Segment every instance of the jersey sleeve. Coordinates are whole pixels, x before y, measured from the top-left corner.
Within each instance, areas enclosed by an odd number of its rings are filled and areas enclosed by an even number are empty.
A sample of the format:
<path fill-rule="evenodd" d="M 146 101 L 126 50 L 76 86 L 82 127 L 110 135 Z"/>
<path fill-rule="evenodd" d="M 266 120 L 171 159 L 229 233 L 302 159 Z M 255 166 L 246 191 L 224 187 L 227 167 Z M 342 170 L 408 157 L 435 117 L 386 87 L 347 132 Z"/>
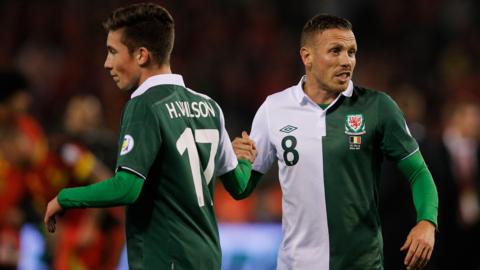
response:
<path fill-rule="evenodd" d="M 411 134 L 409 130 L 403 114 L 397 104 L 387 95 L 382 94 L 379 103 L 379 109 L 378 114 L 380 122 L 380 131 L 382 135 L 381 140 L 381 149 L 387 158 L 397 162 L 409 156 L 418 150 L 418 144 Z"/>
<path fill-rule="evenodd" d="M 116 168 L 126 170 L 134 173 L 146 180 L 150 168 L 156 157 L 162 142 L 159 124 L 149 104 L 138 98 L 130 100 L 127 104 L 122 116 L 122 119 Z"/>
<path fill-rule="evenodd" d="M 113 177 L 90 185 L 78 187 L 62 189 L 58 195 L 58 201 L 63 209 L 92 207 L 108 207 L 131 204 L 135 202 L 140 195 L 144 181 L 134 174 L 128 172 L 120 171 Z"/>
<path fill-rule="evenodd" d="M 268 109 L 268 98 L 261 106 L 258 110 L 255 116 L 253 121 L 252 126 L 250 137 L 256 143 L 257 151 L 257 156 L 253 164 L 253 168 L 252 169 L 263 174 L 267 172 L 271 166 L 275 158 L 275 149 L 271 142 L 269 132 Z"/>
<path fill-rule="evenodd" d="M 216 158 L 216 176 L 219 176 L 231 171 L 234 170 L 238 163 L 238 161 L 234 152 L 228 132 L 226 131 L 225 124 L 224 116 L 220 106 L 217 105 L 219 110 L 220 126 L 220 137 L 218 151 Z"/>

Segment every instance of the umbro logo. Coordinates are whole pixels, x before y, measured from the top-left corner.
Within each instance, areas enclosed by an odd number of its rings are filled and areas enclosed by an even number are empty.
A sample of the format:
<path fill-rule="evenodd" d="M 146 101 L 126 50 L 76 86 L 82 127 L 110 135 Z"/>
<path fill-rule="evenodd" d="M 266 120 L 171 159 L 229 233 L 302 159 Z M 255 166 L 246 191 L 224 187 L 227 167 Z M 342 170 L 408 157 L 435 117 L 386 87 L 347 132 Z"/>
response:
<path fill-rule="evenodd" d="M 289 125 L 286 126 L 280 129 L 280 131 L 286 133 L 290 133 L 299 128 L 297 128 L 297 127 Z"/>

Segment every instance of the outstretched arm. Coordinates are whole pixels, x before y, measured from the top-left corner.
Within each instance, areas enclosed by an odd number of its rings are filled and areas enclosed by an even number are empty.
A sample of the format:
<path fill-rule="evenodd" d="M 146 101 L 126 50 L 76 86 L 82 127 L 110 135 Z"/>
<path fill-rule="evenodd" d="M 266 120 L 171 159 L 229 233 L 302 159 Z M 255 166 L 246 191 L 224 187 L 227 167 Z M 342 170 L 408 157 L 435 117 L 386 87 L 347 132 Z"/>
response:
<path fill-rule="evenodd" d="M 234 199 L 239 200 L 243 199 L 247 197 L 252 193 L 260 179 L 262 174 L 256 171 L 251 171 L 251 162 L 244 160 L 239 160 L 239 163 L 235 170 L 227 173 L 221 176 L 220 177 L 225 188 Z"/>
<path fill-rule="evenodd" d="M 430 259 L 433 250 L 435 239 L 435 230 L 437 226 L 438 198 L 437 191 L 432 176 L 427 167 L 419 150 L 418 151 L 410 156 L 398 162 L 397 166 L 404 176 L 406 176 L 410 183 L 413 195 L 413 199 L 417 214 L 417 223 L 410 232 L 404 244 L 400 250 L 407 251 L 406 257 L 404 263 L 408 270 L 420 269 L 426 266 Z"/>
<path fill-rule="evenodd" d="M 233 148 L 238 160 L 238 166 L 232 171 L 228 172 L 220 177 L 226 189 L 234 199 L 239 200 L 247 197 L 252 193 L 262 174 L 252 170 L 252 164 L 254 161 L 257 153 L 256 150 L 255 142 L 250 139 L 247 132 L 243 131 L 242 133 L 242 137 L 236 137 L 232 143 Z"/>
<path fill-rule="evenodd" d="M 80 187 L 62 189 L 58 195 L 48 203 L 47 209 L 44 218 L 44 222 L 50 232 L 55 232 L 56 215 L 64 210 L 72 208 L 101 207 L 107 207 L 131 204 L 136 201 L 140 194 L 144 180 L 132 173 L 125 171 L 118 171 L 114 177 L 105 180 L 91 185 Z"/>

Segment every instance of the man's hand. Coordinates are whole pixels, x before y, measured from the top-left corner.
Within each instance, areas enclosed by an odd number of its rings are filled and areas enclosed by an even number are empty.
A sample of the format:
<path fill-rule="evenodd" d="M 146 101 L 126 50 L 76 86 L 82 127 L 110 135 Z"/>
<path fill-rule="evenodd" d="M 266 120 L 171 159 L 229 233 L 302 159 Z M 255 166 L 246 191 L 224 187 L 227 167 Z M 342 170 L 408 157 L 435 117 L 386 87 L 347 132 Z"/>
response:
<path fill-rule="evenodd" d="M 400 250 L 403 251 L 407 251 L 404 263 L 407 269 L 408 270 L 412 270 L 421 269 L 426 266 L 429 261 L 431 257 L 434 245 L 435 239 L 435 227 L 430 221 L 423 220 L 418 222 L 416 226 L 412 228 L 404 244 Z"/>
<path fill-rule="evenodd" d="M 56 229 L 56 215 L 62 212 L 62 208 L 58 202 L 57 196 L 49 202 L 47 206 L 47 208 L 44 219 L 44 223 L 50 233 L 54 233 Z"/>
<path fill-rule="evenodd" d="M 249 138 L 248 132 L 244 131 L 242 133 L 242 137 L 237 137 L 233 140 L 232 145 L 235 153 L 237 157 L 237 159 L 246 159 L 252 162 L 253 163 L 255 159 L 257 154 L 255 142 Z"/>

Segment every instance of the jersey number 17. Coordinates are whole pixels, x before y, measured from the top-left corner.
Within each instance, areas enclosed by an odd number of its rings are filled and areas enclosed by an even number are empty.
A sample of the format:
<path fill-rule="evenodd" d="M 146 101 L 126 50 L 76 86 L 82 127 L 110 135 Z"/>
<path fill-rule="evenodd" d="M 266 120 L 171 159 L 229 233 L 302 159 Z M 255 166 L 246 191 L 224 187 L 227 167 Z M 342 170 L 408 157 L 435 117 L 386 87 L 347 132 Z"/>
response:
<path fill-rule="evenodd" d="M 205 205 L 202 185 L 202 181 L 200 163 L 200 159 L 197 148 L 196 143 L 200 143 L 211 144 L 209 158 L 207 166 L 203 172 L 207 185 L 210 183 L 213 178 L 215 163 L 215 158 L 219 142 L 219 132 L 215 129 L 196 129 L 194 135 L 191 128 L 186 128 L 177 140 L 176 145 L 178 151 L 182 156 L 185 151 L 187 151 L 189 162 L 198 203 L 201 208 Z"/>

